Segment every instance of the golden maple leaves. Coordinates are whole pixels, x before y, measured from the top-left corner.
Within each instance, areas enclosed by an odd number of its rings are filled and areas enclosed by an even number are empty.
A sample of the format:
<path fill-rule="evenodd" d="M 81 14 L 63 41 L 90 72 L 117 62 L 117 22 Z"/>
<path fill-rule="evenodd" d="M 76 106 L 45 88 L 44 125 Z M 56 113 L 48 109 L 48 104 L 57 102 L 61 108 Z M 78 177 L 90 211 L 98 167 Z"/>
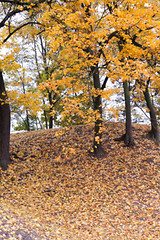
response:
<path fill-rule="evenodd" d="M 132 81 L 136 79 L 140 79 L 143 74 L 144 83 L 149 77 L 155 87 L 159 87 L 159 75 L 156 73 L 160 70 L 158 65 L 160 53 L 159 40 L 160 27 L 159 14 L 159 7 L 155 1 L 147 1 L 131 0 L 123 1 L 123 3 L 106 1 L 81 1 L 77 0 L 76 2 L 67 1 L 62 4 L 55 2 L 48 5 L 44 3 L 38 6 L 39 11 L 37 16 L 37 20 L 40 24 L 40 28 L 37 29 L 33 26 L 28 26 L 28 30 L 27 34 L 30 40 L 40 32 L 47 42 L 49 49 L 46 57 L 51 61 L 53 65 L 57 63 L 57 68 L 39 87 L 42 91 L 46 89 L 53 91 L 61 97 L 63 92 L 63 110 L 64 117 L 71 115 L 75 105 L 75 112 L 80 115 L 85 119 L 87 118 L 93 121 L 92 115 L 94 115 L 91 106 L 92 99 L 99 94 L 103 97 L 109 98 L 114 91 L 109 90 L 97 92 L 93 83 L 91 73 L 91 68 L 98 64 L 100 76 L 108 76 L 112 82 L 117 81 Z M 12 58 L 8 54 L 8 60 L 3 62 L 3 68 L 9 66 L 15 70 L 19 65 L 12 64 L 15 53 L 19 49 L 14 47 L 15 49 L 12 54 Z M 32 10 L 30 14 L 34 14 L 34 7 L 35 3 L 28 1 L 27 4 Z M 25 30 L 21 31 L 23 39 L 26 34 Z M 82 102 L 86 106 L 82 109 Z M 83 112 L 84 108 L 88 111 Z M 54 108 L 51 112 L 55 113 Z M 3 37 L 3 31 L 0 36 Z M 11 40 L 14 41 L 14 35 Z M 55 58 L 55 52 L 57 57 Z M 8 64 L 10 60 L 11 64 Z"/>
<path fill-rule="evenodd" d="M 70 89 L 69 92 L 71 94 L 72 88 L 68 83 L 73 82 L 77 84 L 74 93 L 75 93 L 81 90 L 84 91 L 82 77 L 86 75 L 87 71 L 89 72 L 91 67 L 98 63 L 100 68 L 100 74 L 103 73 L 108 74 L 111 80 L 131 81 L 134 79 L 139 79 L 143 73 L 146 79 L 152 79 L 155 77 L 157 83 L 159 79 L 156 75 L 156 73 L 148 63 L 151 59 L 150 51 L 154 56 L 159 52 L 158 41 L 157 37 L 160 30 L 160 23 L 157 21 L 159 9 L 154 3 L 136 0 L 134 1 L 125 1 L 121 4 L 117 3 L 111 3 L 108 1 L 90 1 L 90 3 L 78 1 L 74 4 L 67 2 L 63 5 L 54 5 L 52 10 L 48 9 L 40 20 L 48 28 L 48 38 L 50 42 L 51 52 L 58 51 L 61 47 L 60 56 L 62 64 L 60 70 L 63 76 L 61 81 L 62 85 Z M 123 45 L 123 50 L 119 52 L 118 48 L 118 44 Z M 107 42 L 110 35 L 115 32 L 115 36 L 113 37 Z M 54 83 L 55 79 L 55 72 L 50 81 Z M 110 62 L 106 68 L 105 66 L 106 61 Z M 84 96 L 88 95 L 87 90 L 85 90 Z M 92 87 L 89 92 L 89 93 L 93 92 Z M 94 93 L 92 96 L 97 97 Z M 62 63 L 66 61 L 66 65 Z M 85 83 L 87 86 L 87 81 Z"/>

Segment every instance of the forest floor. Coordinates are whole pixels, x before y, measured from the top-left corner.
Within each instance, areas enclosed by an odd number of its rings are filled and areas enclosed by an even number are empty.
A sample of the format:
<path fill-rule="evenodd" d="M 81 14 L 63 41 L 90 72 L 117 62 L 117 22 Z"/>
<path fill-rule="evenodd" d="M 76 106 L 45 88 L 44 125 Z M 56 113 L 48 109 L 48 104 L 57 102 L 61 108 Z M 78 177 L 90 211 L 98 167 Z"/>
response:
<path fill-rule="evenodd" d="M 38 239 L 65 240 L 69 239 L 82 240 L 112 240 L 147 240 L 151 239 L 160 240 L 160 147 L 152 140 L 148 136 L 149 126 L 136 124 L 133 125 L 133 134 L 136 145 L 132 148 L 125 147 L 124 143 L 113 140 L 124 133 L 124 123 L 105 123 L 103 135 L 103 146 L 106 153 L 99 158 L 96 158 L 87 151 L 91 149 L 93 140 L 93 126 L 74 126 L 67 129 L 62 129 L 42 130 L 31 132 L 19 133 L 11 135 L 11 142 L 10 151 L 12 162 L 6 172 L 0 171 L 0 239 L 23 239 L 30 240 Z"/>

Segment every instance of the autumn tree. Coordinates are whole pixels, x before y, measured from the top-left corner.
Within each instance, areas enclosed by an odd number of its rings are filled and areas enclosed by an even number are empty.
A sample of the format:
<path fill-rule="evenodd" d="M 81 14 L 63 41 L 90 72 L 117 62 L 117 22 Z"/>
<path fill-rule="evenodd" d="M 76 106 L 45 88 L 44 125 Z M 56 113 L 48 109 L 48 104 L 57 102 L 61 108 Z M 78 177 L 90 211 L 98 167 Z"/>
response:
<path fill-rule="evenodd" d="M 149 110 L 150 115 L 151 127 L 151 137 L 152 137 L 157 141 L 155 142 L 159 142 L 160 138 L 159 132 L 159 128 L 156 115 L 156 112 L 152 103 L 152 102 L 149 91 L 149 86 L 150 80 L 148 80 L 146 84 L 145 89 L 143 91 L 147 106 Z"/>
<path fill-rule="evenodd" d="M 136 34 L 132 40 L 133 44 L 137 46 L 140 50 L 141 49 L 143 54 L 141 58 L 141 61 L 145 62 L 145 68 L 144 70 L 136 81 L 137 82 L 136 86 L 140 86 L 139 87 L 143 93 L 150 116 L 151 128 L 151 135 L 158 143 L 160 138 L 159 133 L 159 128 L 157 120 L 156 113 L 153 103 L 151 99 L 151 94 L 149 89 L 153 87 L 156 91 L 157 92 L 158 91 L 159 81 L 160 80 L 158 72 L 159 72 L 159 59 L 160 61 L 159 55 L 160 51 L 159 38 L 157 34 L 160 32 L 160 28 L 159 24 L 155 25 L 154 26 L 154 22 L 157 23 L 157 20 L 159 20 L 159 14 L 158 9 L 155 15 L 152 12 L 151 18 L 152 20 L 149 26 L 144 30 L 140 29 L 139 32 L 143 32 L 142 34 L 144 38 L 144 41 L 142 37 L 140 40 Z M 146 36 L 147 34 L 148 42 L 146 42 L 146 41 Z M 148 39 L 148 35 L 150 35 L 149 37 Z"/>
<path fill-rule="evenodd" d="M 151 45 L 154 45 L 154 37 L 158 36 L 159 28 L 159 23 L 157 20 L 159 7 L 153 2 L 141 2 L 137 0 L 133 3 L 132 1 L 124 1 L 123 3 L 106 1 L 90 1 L 90 4 L 86 1 L 66 2 L 62 5 L 58 3 L 54 4 L 51 8 L 46 10 L 43 16 L 40 20 L 46 27 L 47 36 L 50 41 L 51 50 L 51 54 L 57 51 L 60 46 L 62 48 L 61 61 L 61 70 L 64 74 L 61 84 L 66 87 L 68 83 L 75 82 L 78 87 L 79 92 L 81 83 L 80 78 L 89 72 L 91 74 L 93 83 L 92 97 L 94 106 L 95 135 L 94 140 L 94 153 L 102 152 L 101 140 L 102 136 L 102 97 L 103 87 L 109 77 L 113 82 L 122 79 L 125 93 L 126 113 L 126 131 L 124 139 L 127 145 L 133 145 L 131 120 L 130 99 L 130 91 L 129 86 L 136 78 L 140 79 L 142 74 L 153 75 L 153 73 L 146 63 L 146 58 L 149 53 L 146 49 Z M 56 87 L 54 75 L 52 77 L 52 88 Z M 101 75 L 106 74 L 105 81 L 101 84 Z M 147 43 L 146 48 L 139 48 L 143 42 Z"/>
<path fill-rule="evenodd" d="M 94 109 L 88 109 L 88 114 L 91 117 L 86 119 L 93 121 L 93 117 L 94 115 L 95 129 L 94 143 L 93 146 L 95 154 L 103 152 L 101 143 L 102 133 L 102 121 L 103 123 L 102 114 L 102 91 L 104 90 L 108 77 L 106 76 L 102 84 L 100 78 L 100 67 L 106 68 L 109 62 L 101 63 L 101 59 L 102 55 L 106 59 L 100 43 L 98 47 L 98 40 L 101 36 L 96 36 L 96 21 L 100 16 L 96 16 L 92 13 L 94 8 L 91 5 L 81 4 L 78 0 L 76 5 L 70 2 L 65 4 L 62 6 L 55 5 L 52 13 L 46 11 L 43 18 L 41 20 L 44 25 L 46 24 L 46 28 L 48 32 L 49 39 L 53 39 L 50 44 L 51 48 L 51 53 L 56 52 L 61 46 L 62 50 L 60 56 L 61 60 L 61 70 L 63 73 L 63 79 L 59 83 L 53 78 L 52 83 L 53 89 L 58 84 L 62 85 L 65 89 L 68 87 L 70 93 L 73 88 L 76 95 L 79 95 L 82 91 L 84 96 L 80 103 L 75 101 L 68 98 L 69 105 L 67 108 L 69 113 L 71 112 L 68 108 L 70 105 L 72 112 L 77 108 L 77 114 L 81 114 L 81 109 L 82 101 L 89 101 L 90 94 L 92 97 Z M 92 78 L 91 90 L 88 89 L 90 79 L 85 79 L 88 73 Z M 73 110 L 71 102 L 77 105 Z M 52 15 L 48 22 L 48 14 Z M 111 34 L 108 38 L 112 38 Z M 56 42 L 52 43 L 54 39 Z M 59 17 L 62 13 L 62 17 Z"/>
<path fill-rule="evenodd" d="M 49 56 L 49 43 L 46 38 L 41 34 L 36 35 L 38 36 L 34 36 L 33 40 L 34 46 L 34 55 L 36 66 L 37 77 L 36 78 L 37 88 L 41 89 L 39 86 L 44 84 L 42 83 L 46 82 L 51 77 L 52 73 L 56 71 L 60 66 L 58 60 L 57 62 L 58 54 L 59 53 L 53 53 L 52 57 Z M 44 117 L 46 129 L 51 128 L 53 128 L 53 125 L 55 121 L 55 114 L 54 116 L 53 111 L 55 108 L 57 113 L 58 112 L 58 108 L 57 110 L 56 108 L 60 101 L 61 97 L 61 96 L 48 86 L 44 90 L 44 88 L 41 90 L 43 102 L 43 107 L 42 105 Z"/>
<path fill-rule="evenodd" d="M 22 15 L 23 14 L 19 15 L 20 13 L 29 12 L 33 17 L 33 10 L 37 9 L 40 5 L 41 4 L 45 3 L 45 1 L 44 0 L 36 1 L 23 1 L 9 1 L 4 0 L 0 1 L 1 6 L 0 7 L 1 12 L 0 25 L 0 49 L 4 48 L 7 42 L 14 34 L 16 32 L 21 29 L 27 25 L 31 24 L 38 23 L 30 20 L 31 19 L 24 19 Z M 9 161 L 9 149 L 10 127 L 10 117 L 9 104 L 6 102 L 7 98 L 3 76 L 3 69 L 5 68 L 4 64 L 6 62 L 2 54 L 0 62 L 0 84 L 1 82 L 0 94 L 2 101 L 0 109 L 0 123 L 1 121 L 0 127 L 1 131 L 0 140 L 0 165 L 4 170 L 7 168 Z M 17 14 L 19 16 L 18 20 L 14 18 L 17 16 Z M 15 21 L 11 21 L 14 19 Z"/>
<path fill-rule="evenodd" d="M 159 7 L 155 1 L 149 1 L 129 0 L 121 2 L 117 1 L 112 2 L 100 0 L 98 1 L 91 0 L 90 2 L 77 0 L 73 2 L 71 1 L 54 2 L 36 1 L 4 1 L 0 1 L 3 5 L 4 13 L 0 24 L 1 30 L 4 26 L 5 34 L 1 32 L 1 36 L 3 44 L 17 32 L 27 26 L 35 24 L 42 26 L 41 32 L 49 44 L 49 54 L 50 58 L 59 51 L 57 60 L 60 64 L 56 72 L 50 72 L 46 69 L 47 76 L 43 88 L 55 93 L 57 96 L 63 88 L 64 95 L 63 102 L 63 117 L 78 115 L 87 123 L 94 122 L 94 141 L 93 145 L 94 153 L 98 155 L 103 152 L 102 143 L 102 126 L 103 120 L 102 101 L 102 97 L 108 97 L 110 91 L 106 91 L 106 84 L 109 78 L 112 82 L 122 80 L 125 92 L 126 108 L 126 126 L 125 141 L 127 145 L 132 145 L 132 139 L 130 105 L 130 92 L 129 85 L 137 79 L 141 80 L 143 75 L 145 84 L 148 78 L 151 82 L 157 76 L 157 70 L 148 63 L 153 53 L 155 56 L 158 52 L 157 47 L 160 27 L 159 18 Z M 10 19 L 17 14 L 25 11 L 29 13 L 29 18 L 24 17 L 25 20 L 21 23 L 16 20 L 16 25 Z M 87 104 L 88 108 L 84 111 L 83 104 Z M 36 18 L 39 13 L 39 19 Z"/>
<path fill-rule="evenodd" d="M 7 86 L 9 85 L 9 89 L 7 89 L 9 101 L 11 106 L 11 112 L 13 116 L 17 119 L 18 126 L 14 129 L 17 130 L 25 130 L 29 131 L 35 129 L 34 123 L 34 121 L 36 126 L 40 125 L 40 128 L 42 128 L 42 125 L 38 115 L 40 115 L 42 111 L 41 107 L 42 103 L 41 98 L 41 94 L 39 93 L 34 85 L 35 85 L 34 81 L 30 77 L 28 74 L 27 69 L 22 68 L 18 70 L 11 75 L 7 75 L 7 78 L 9 78 L 9 82 Z"/>

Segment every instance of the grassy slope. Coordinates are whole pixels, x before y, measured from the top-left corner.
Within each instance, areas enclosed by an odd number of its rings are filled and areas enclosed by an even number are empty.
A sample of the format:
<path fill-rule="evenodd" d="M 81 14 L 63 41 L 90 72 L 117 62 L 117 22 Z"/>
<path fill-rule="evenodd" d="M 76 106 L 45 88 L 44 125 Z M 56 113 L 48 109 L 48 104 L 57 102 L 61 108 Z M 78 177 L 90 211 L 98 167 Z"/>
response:
<path fill-rule="evenodd" d="M 12 134 L 11 139 L 11 155 L 13 162 L 10 166 L 7 172 L 1 172 L 1 202 L 3 206 L 9 207 L 22 218 L 25 219 L 42 234 L 46 231 L 49 239 L 110 239 L 125 240 L 132 239 L 136 240 L 147 239 L 160 239 L 160 232 L 159 179 L 160 147 L 146 137 L 149 127 L 144 125 L 134 125 L 133 133 L 135 140 L 136 146 L 132 149 L 125 147 L 122 142 L 115 142 L 114 138 L 121 136 L 124 130 L 124 124 L 120 123 L 106 123 L 103 135 L 103 146 L 107 153 L 101 158 L 97 159 L 88 154 L 88 150 L 92 145 L 92 140 L 93 134 L 91 126 L 74 126 L 67 130 L 44 130 L 27 133 Z M 43 236 L 43 240 L 48 238 Z"/>

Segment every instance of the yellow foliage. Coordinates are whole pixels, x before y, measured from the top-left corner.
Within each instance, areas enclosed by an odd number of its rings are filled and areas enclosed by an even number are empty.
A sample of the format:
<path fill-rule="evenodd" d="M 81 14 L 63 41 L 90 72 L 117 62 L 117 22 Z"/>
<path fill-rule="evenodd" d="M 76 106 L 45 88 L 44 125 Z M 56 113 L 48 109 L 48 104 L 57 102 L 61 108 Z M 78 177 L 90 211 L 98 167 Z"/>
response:
<path fill-rule="evenodd" d="M 142 81 L 142 75 L 144 84 L 149 79 L 153 82 L 154 86 L 159 87 L 159 75 L 156 74 L 159 70 L 160 52 L 159 36 L 160 32 L 160 7 L 157 1 L 125 0 L 122 2 L 112 2 L 108 0 L 89 0 L 78 0 L 74 1 L 65 1 L 64 5 L 59 2 L 50 3 L 50 6 L 46 3 L 40 4 L 38 8 L 34 10 L 35 3 L 31 1 L 27 8 L 31 9 L 28 13 L 32 15 L 37 14 L 38 22 L 43 24 L 39 27 L 29 25 L 23 30 L 21 29 L 15 36 L 11 38 L 11 42 L 5 43 L 4 47 L 12 49 L 4 56 L 0 54 L 0 67 L 8 71 L 15 71 L 21 67 L 16 63 L 15 58 L 16 54 L 19 50 L 16 41 L 16 37 L 22 36 L 24 38 L 27 34 L 29 39 L 33 39 L 41 30 L 49 46 L 49 53 L 47 57 L 50 61 L 57 63 L 57 67 L 52 76 L 47 77 L 38 87 L 42 91 L 48 89 L 59 95 L 64 92 L 62 103 L 64 106 L 63 118 L 70 114 L 79 116 L 88 122 L 100 117 L 98 113 L 92 109 L 90 103 L 92 98 L 96 98 L 100 96 L 107 99 L 118 90 L 105 89 L 105 92 L 99 85 L 97 88 L 93 82 L 93 74 L 92 70 L 97 66 L 99 67 L 99 76 L 105 75 L 109 77 L 112 82 L 117 81 L 131 81 L 137 79 Z M 17 96 L 15 92 L 12 98 L 16 97 L 17 104 L 23 104 L 25 109 L 33 104 L 33 112 L 37 112 L 36 103 L 38 106 L 37 97 L 32 93 L 22 94 Z M 3 40 L 8 33 L 8 28 L 3 28 L 0 33 L 0 47 L 1 49 Z M 84 111 L 83 106 L 89 105 L 87 111 Z M 25 77 L 26 81 L 30 82 L 33 80 Z M 12 24 L 11 29 L 16 28 Z M 23 10 L 21 6 L 18 9 Z M 30 104 L 26 102 L 29 99 Z M 55 52 L 56 54 L 56 62 L 55 60 Z M 54 109 L 52 113 L 56 113 Z"/>

